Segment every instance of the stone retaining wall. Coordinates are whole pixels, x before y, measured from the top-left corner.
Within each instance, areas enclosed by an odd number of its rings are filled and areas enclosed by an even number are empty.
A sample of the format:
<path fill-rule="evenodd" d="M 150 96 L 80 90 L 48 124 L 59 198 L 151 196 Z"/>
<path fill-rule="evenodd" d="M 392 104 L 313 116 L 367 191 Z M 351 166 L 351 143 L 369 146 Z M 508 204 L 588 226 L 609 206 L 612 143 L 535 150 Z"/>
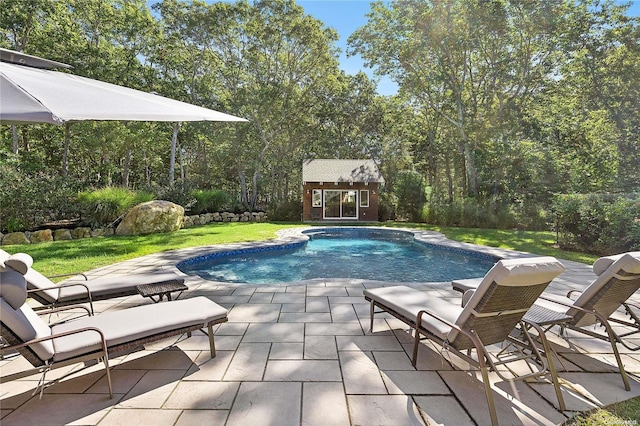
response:
<path fill-rule="evenodd" d="M 72 229 L 60 229 L 52 230 L 48 229 L 36 231 L 15 232 L 4 234 L 0 233 L 0 245 L 27 244 L 51 241 L 57 241 L 106 236 L 110 236 L 115 234 L 115 228 L 111 227 L 92 229 L 88 227 L 77 227 Z M 238 214 L 227 212 L 217 212 L 198 215 L 184 216 L 183 228 L 203 225 L 214 222 L 267 222 L 267 215 L 263 212 L 246 212 Z"/>

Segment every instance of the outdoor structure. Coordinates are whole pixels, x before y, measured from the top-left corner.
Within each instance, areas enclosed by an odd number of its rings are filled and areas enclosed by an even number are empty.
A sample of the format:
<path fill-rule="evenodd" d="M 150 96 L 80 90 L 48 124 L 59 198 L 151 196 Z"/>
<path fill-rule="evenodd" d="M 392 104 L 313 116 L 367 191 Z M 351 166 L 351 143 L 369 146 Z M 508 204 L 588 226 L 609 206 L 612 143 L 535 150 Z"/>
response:
<path fill-rule="evenodd" d="M 321 220 L 350 221 L 378 221 L 379 194 L 380 186 L 385 182 L 373 160 L 351 159 L 347 160 L 333 159 L 304 160 L 302 169 L 303 191 L 303 221 Z"/>

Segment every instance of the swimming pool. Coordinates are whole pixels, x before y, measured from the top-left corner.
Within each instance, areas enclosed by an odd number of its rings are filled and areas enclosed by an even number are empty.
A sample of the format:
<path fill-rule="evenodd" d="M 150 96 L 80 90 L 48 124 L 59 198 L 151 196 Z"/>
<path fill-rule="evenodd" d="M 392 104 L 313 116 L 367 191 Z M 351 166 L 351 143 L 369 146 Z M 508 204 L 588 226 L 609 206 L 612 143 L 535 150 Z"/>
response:
<path fill-rule="evenodd" d="M 372 280 L 392 282 L 433 282 L 484 276 L 497 260 L 493 256 L 416 241 L 412 232 L 375 228 L 322 228 L 303 232 L 310 240 L 274 246 L 214 253 L 191 259 L 176 266 L 186 274 L 197 275 L 208 280 L 233 283 L 264 284 L 286 283 L 321 278 L 339 278 Z"/>

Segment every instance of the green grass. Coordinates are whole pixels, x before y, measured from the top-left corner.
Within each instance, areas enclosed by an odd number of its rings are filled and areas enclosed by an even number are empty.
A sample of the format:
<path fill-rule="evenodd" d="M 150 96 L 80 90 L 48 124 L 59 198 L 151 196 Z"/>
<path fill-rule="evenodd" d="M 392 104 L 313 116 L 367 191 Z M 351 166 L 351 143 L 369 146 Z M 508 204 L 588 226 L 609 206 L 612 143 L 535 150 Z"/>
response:
<path fill-rule="evenodd" d="M 578 414 L 564 423 L 565 426 L 586 426 L 609 425 L 638 425 L 640 421 L 640 396 L 632 399 L 588 412 Z"/>
<path fill-rule="evenodd" d="M 182 229 L 176 232 L 141 236 L 113 236 L 64 241 L 58 241 L 29 245 L 19 245 L 3 246 L 4 250 L 10 253 L 26 252 L 34 258 L 34 269 L 47 276 L 81 272 L 149 254 L 175 249 L 229 243 L 266 240 L 276 238 L 276 230 L 300 225 L 290 224 L 225 222 L 227 223 L 214 223 L 198 227 Z"/>
<path fill-rule="evenodd" d="M 49 276 L 85 271 L 133 258 L 173 249 L 249 241 L 259 241 L 276 238 L 276 231 L 296 226 L 308 226 L 297 223 L 261 223 L 225 222 L 184 229 L 171 233 L 136 236 L 116 236 L 44 243 L 29 245 L 15 245 L 2 247 L 9 253 L 26 252 L 34 258 L 34 268 Z M 505 230 L 441 227 L 412 223 L 389 223 L 381 225 L 392 227 L 404 227 L 437 231 L 442 233 L 453 240 L 494 247 L 517 250 L 590 264 L 596 260 L 597 256 L 563 250 L 554 247 L 556 235 L 550 232 L 509 231 Z"/>
<path fill-rule="evenodd" d="M 143 236 L 118 236 L 94 238 L 27 245 L 16 245 L 2 247 L 9 253 L 27 252 L 34 258 L 34 268 L 46 275 L 64 274 L 85 271 L 144 255 L 175 249 L 237 242 L 260 241 L 276 238 L 276 231 L 296 226 L 308 226 L 297 223 L 239 223 L 215 223 L 198 227 L 183 229 L 174 233 L 158 234 Z M 381 226 L 414 228 L 441 232 L 452 240 L 488 246 L 522 251 L 590 264 L 596 260 L 597 256 L 558 249 L 555 245 L 555 234 L 551 232 L 537 232 L 441 227 L 411 223 L 388 223 Z M 566 425 L 632 424 L 640 418 L 640 398 L 636 398 L 588 413 L 580 414 L 567 422 Z"/>

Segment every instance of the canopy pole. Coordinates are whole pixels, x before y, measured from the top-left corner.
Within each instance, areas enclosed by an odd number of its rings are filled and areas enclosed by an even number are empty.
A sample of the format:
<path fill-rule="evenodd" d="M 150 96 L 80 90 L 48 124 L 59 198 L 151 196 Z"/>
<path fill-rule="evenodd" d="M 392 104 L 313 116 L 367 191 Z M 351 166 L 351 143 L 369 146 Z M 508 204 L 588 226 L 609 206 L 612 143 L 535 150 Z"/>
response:
<path fill-rule="evenodd" d="M 178 132 L 181 124 L 180 122 L 176 122 L 173 126 L 173 133 L 171 143 L 170 163 L 169 172 L 169 184 L 172 188 L 174 184 L 176 152 Z"/>

